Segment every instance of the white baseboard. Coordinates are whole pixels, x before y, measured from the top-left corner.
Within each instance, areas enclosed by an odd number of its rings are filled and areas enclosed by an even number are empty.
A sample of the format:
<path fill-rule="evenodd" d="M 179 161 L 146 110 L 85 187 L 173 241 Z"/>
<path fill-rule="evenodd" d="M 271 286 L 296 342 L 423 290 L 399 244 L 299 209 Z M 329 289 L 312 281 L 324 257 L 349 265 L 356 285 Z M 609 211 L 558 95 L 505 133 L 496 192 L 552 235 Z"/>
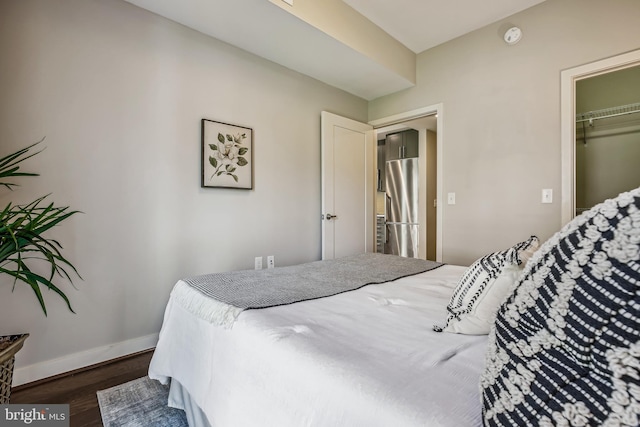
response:
<path fill-rule="evenodd" d="M 153 334 L 117 343 L 84 351 L 72 354 L 59 358 L 15 369 L 13 377 L 13 387 L 67 372 L 141 351 L 155 347 L 158 340 L 158 333 Z"/>

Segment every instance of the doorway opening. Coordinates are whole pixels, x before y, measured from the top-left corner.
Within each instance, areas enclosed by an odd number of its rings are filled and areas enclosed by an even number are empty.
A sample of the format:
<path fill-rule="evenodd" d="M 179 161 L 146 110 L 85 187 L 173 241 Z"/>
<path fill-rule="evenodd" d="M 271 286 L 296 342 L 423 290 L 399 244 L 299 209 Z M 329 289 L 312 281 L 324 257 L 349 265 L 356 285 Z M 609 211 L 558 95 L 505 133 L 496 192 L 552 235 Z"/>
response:
<path fill-rule="evenodd" d="M 378 175 L 376 198 L 376 251 L 391 253 L 390 247 L 414 246 L 413 250 L 406 247 L 400 250 L 418 252 L 410 256 L 442 262 L 442 207 L 440 202 L 442 191 L 442 104 L 431 106 L 376 120 L 369 123 L 374 127 L 375 139 L 378 143 L 377 157 Z M 391 215 L 391 188 L 386 188 L 386 182 L 389 182 L 386 170 L 395 170 L 394 176 L 402 176 L 404 172 L 396 173 L 403 163 L 416 164 L 417 168 L 413 173 L 417 188 L 417 227 L 399 224 Z M 396 146 L 400 134 L 403 141 L 409 141 L 408 145 Z M 388 164 L 386 154 L 389 150 L 387 140 L 392 150 L 390 156 L 392 162 Z M 417 136 L 417 150 L 413 148 L 412 141 Z M 405 238 L 402 238 L 401 228 L 406 228 Z M 406 256 L 407 252 L 398 254 Z"/>
<path fill-rule="evenodd" d="M 640 169 L 637 164 L 640 154 L 640 65 L 576 81 L 576 156 L 575 199 L 577 215 L 608 199 L 640 186 Z"/>
<path fill-rule="evenodd" d="M 566 70 L 561 73 L 561 149 L 562 183 L 561 218 L 563 226 L 576 216 L 576 209 L 580 207 L 576 203 L 576 173 L 577 169 L 576 162 L 577 155 L 576 150 L 577 124 L 576 114 L 581 112 L 576 110 L 576 88 L 579 81 L 640 65 L 640 50 L 637 50 Z"/>

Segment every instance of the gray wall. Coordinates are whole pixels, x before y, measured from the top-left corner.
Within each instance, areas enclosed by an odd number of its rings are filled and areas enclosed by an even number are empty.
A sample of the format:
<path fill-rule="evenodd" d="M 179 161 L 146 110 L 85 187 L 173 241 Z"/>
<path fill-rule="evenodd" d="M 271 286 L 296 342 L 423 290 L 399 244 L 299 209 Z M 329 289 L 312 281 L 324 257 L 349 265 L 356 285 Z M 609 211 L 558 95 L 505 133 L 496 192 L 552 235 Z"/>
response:
<path fill-rule="evenodd" d="M 18 355 L 18 382 L 97 362 L 154 342 L 172 286 L 179 278 L 194 274 L 252 268 L 254 256 L 274 255 L 278 266 L 320 259 L 320 111 L 326 110 L 361 121 L 367 120 L 367 102 L 118 0 L 23 0 L 0 2 L 0 138 L 2 155 L 45 137 L 46 150 L 24 166 L 42 177 L 22 180 L 23 186 L 11 193 L 0 189 L 0 203 L 27 201 L 50 192 L 53 201 L 84 211 L 54 231 L 85 280 L 76 282 L 77 290 L 63 283 L 77 313 L 72 315 L 52 293 L 45 293 L 50 315 L 45 319 L 30 289 L 20 284 L 12 294 L 10 280 L 0 276 L 0 334 L 31 332 L 24 349 Z M 204 118 L 247 126 L 254 129 L 255 190 L 200 189 L 200 120 Z"/>
<path fill-rule="evenodd" d="M 443 126 L 444 150 L 443 181 L 444 193 L 456 192 L 456 205 L 443 205 L 443 258 L 446 263 L 468 264 L 485 253 L 506 247 L 534 233 L 544 240 L 560 228 L 561 171 L 560 162 L 560 72 L 565 69 L 640 48 L 640 0 L 549 0 L 502 21 L 421 53 L 418 58 L 417 86 L 370 102 L 369 119 L 372 120 L 439 103 L 444 105 Z M 510 23 L 523 29 L 523 39 L 513 47 L 504 43 L 501 36 Z M 541 191 L 544 187 L 554 189 L 554 204 L 541 204 Z"/>

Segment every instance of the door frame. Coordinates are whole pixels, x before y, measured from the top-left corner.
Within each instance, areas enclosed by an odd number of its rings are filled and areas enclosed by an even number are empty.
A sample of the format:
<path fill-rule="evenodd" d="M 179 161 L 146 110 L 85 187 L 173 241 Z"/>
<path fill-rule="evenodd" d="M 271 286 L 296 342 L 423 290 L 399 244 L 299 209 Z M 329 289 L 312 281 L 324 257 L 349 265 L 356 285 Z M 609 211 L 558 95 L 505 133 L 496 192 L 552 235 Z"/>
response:
<path fill-rule="evenodd" d="M 443 148 L 444 128 L 443 124 L 444 112 L 444 108 L 442 103 L 432 105 L 423 107 L 409 111 L 369 121 L 369 124 L 373 126 L 374 130 L 380 128 L 404 122 L 429 115 L 437 114 L 437 133 L 436 137 L 437 155 L 437 188 L 436 225 L 436 261 L 442 262 L 443 256 L 443 226 L 442 222 L 443 206 L 442 198 L 443 190 Z M 421 162 L 421 168 L 419 188 L 421 189 L 419 199 L 420 210 L 421 214 L 420 219 L 420 224 L 426 224 L 426 180 L 425 163 Z M 426 251 L 426 226 L 421 228 L 420 233 L 421 251 Z M 419 145 L 419 149 L 422 157 L 426 163 L 424 154 L 426 151 L 426 138 L 420 138 Z"/>
<path fill-rule="evenodd" d="M 576 138 L 575 115 L 576 82 L 583 79 L 631 67 L 640 65 L 640 49 L 561 71 L 561 190 L 562 194 L 561 207 L 561 225 L 565 224 L 575 217 L 575 182 L 576 166 L 575 162 L 576 152 L 575 142 Z"/>

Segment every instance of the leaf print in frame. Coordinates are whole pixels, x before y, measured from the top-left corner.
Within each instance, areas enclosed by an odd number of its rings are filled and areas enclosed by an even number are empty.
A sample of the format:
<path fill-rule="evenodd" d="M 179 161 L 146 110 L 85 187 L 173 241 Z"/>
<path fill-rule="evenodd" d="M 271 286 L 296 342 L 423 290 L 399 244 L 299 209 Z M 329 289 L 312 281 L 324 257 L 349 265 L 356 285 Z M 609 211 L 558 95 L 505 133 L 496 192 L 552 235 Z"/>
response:
<path fill-rule="evenodd" d="M 253 132 L 251 128 L 206 119 L 202 119 L 201 124 L 202 150 L 202 162 L 201 187 L 253 189 Z"/>

